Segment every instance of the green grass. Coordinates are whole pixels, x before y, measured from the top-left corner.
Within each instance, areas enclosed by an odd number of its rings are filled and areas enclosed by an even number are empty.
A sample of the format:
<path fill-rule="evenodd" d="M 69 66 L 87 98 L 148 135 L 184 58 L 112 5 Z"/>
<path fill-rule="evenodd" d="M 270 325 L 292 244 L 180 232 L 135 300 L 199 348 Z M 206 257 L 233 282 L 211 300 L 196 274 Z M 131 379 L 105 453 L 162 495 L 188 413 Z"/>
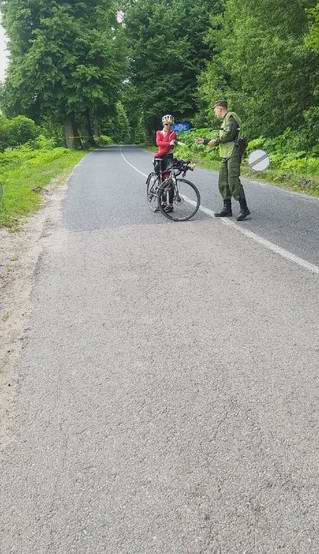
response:
<path fill-rule="evenodd" d="M 302 193 L 319 198 L 319 176 L 309 175 L 310 174 L 301 175 L 297 173 L 285 171 L 281 169 L 270 169 L 266 171 L 258 173 L 251 170 L 245 161 L 242 166 L 242 174 L 250 179 L 257 181 L 265 181 L 279 187 L 284 189 Z"/>
<path fill-rule="evenodd" d="M 6 227 L 12 229 L 17 228 L 19 224 L 26 216 L 35 211 L 41 206 L 42 198 L 42 189 L 46 187 L 51 181 L 55 180 L 62 184 L 66 179 L 71 170 L 80 160 L 85 154 L 84 152 L 68 150 L 64 148 L 54 148 L 46 150 L 33 150 L 29 148 L 21 148 L 10 152 L 0 153 L 0 184 L 3 188 L 3 195 L 0 201 L 0 227 Z"/>

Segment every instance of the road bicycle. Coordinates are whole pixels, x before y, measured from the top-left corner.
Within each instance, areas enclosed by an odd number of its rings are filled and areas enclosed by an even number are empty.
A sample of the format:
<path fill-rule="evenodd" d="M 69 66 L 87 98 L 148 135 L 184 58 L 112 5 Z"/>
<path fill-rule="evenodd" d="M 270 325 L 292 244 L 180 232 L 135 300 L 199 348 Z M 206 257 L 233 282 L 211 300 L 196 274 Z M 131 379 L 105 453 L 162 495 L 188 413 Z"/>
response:
<path fill-rule="evenodd" d="M 148 204 L 152 211 L 160 211 L 167 218 L 174 221 L 189 221 L 197 212 L 200 205 L 200 194 L 196 186 L 190 181 L 184 178 L 187 172 L 195 167 L 188 161 L 174 159 L 171 167 L 167 168 L 163 171 L 160 158 L 155 158 L 154 167 L 154 171 L 148 175 L 146 183 L 146 192 Z"/>

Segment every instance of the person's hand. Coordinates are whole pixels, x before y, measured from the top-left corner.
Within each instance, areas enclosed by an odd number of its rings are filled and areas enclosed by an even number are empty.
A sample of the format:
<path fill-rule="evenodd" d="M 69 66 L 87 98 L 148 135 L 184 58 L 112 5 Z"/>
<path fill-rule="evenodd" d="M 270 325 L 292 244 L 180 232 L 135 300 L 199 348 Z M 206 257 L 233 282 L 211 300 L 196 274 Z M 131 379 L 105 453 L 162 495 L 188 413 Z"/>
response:
<path fill-rule="evenodd" d="M 199 145 L 203 145 L 204 143 L 204 139 L 199 137 L 195 139 L 195 143 Z"/>
<path fill-rule="evenodd" d="M 173 146 L 175 146 L 176 142 L 177 141 L 173 140 L 171 142 L 170 140 L 170 145 Z"/>

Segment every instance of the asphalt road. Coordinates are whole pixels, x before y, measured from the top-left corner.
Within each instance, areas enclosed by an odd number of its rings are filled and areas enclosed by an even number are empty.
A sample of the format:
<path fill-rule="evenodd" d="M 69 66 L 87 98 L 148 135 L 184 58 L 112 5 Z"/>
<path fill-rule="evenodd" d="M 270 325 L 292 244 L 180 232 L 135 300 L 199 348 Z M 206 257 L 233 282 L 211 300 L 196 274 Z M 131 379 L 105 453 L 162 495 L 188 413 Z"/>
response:
<path fill-rule="evenodd" d="M 1 554 L 103 554 L 319 554 L 319 448 L 318 441 L 319 359 L 318 326 L 319 201 L 251 183 L 246 189 L 252 216 L 239 227 L 252 233 L 248 236 L 201 211 L 193 221 L 177 224 L 151 212 L 145 204 L 143 174 L 151 169 L 151 155 L 133 148 L 90 153 L 79 165 L 71 179 L 60 223 L 47 225 L 42 252 L 34 278 L 32 320 L 19 366 L 19 386 L 16 410 L 16 438 L 2 451 L 0 511 Z M 220 206 L 215 174 L 197 169 L 191 177 L 200 189 L 203 207 L 213 210 Z"/>

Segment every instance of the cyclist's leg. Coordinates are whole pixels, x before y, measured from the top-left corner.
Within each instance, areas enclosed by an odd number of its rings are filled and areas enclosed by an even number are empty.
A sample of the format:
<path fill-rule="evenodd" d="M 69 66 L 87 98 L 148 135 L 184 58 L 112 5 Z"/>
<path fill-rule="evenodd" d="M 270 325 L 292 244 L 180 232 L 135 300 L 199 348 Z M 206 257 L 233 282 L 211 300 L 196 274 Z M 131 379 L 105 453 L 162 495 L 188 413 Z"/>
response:
<path fill-rule="evenodd" d="M 200 195 L 196 186 L 191 182 L 183 178 L 176 178 L 176 191 L 174 185 L 174 192 L 178 193 L 176 196 L 176 203 L 174 197 L 174 209 L 168 209 L 171 207 L 160 204 L 160 211 L 168 218 L 175 221 L 187 221 L 195 215 L 200 205 Z M 165 181 L 161 186 L 165 189 Z M 177 199 L 179 194 L 179 202 Z"/>
<path fill-rule="evenodd" d="M 173 154 L 168 154 L 162 158 L 162 174 L 163 180 L 167 179 L 170 175 L 170 170 L 173 164 Z"/>
<path fill-rule="evenodd" d="M 163 159 L 160 157 L 155 157 L 153 161 L 154 169 L 155 173 L 158 175 L 160 175 L 162 171 L 162 165 Z"/>
<path fill-rule="evenodd" d="M 164 157 L 163 166 L 163 180 L 168 179 L 170 176 L 171 171 L 173 164 L 173 154 L 169 154 Z M 173 186 L 171 186 L 168 191 L 168 200 L 169 206 L 172 206 L 173 202 L 174 195 L 174 191 Z"/>
<path fill-rule="evenodd" d="M 169 173 L 165 170 L 167 170 L 168 164 L 167 156 L 163 156 L 162 158 L 161 167 L 161 178 L 162 182 L 166 180 L 169 175 Z M 165 193 L 163 190 L 163 193 L 160 199 L 162 205 L 165 206 L 166 206 L 168 202 L 167 194 L 166 190 Z"/>

